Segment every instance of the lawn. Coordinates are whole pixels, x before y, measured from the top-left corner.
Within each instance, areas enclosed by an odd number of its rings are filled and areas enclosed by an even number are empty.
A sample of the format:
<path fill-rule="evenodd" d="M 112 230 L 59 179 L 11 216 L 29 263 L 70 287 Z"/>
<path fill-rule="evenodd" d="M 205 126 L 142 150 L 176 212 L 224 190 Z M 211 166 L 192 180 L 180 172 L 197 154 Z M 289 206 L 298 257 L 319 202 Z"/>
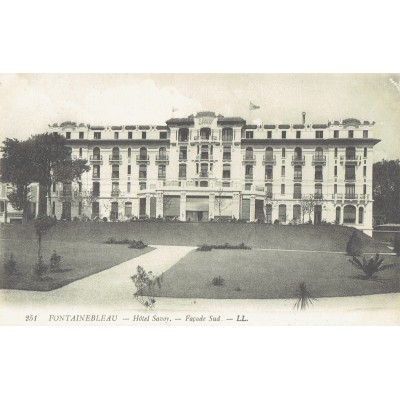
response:
<path fill-rule="evenodd" d="M 142 250 L 131 249 L 126 245 L 106 245 L 99 243 L 88 242 L 80 240 L 79 236 L 74 240 L 70 237 L 64 241 L 49 234 L 43 241 L 43 259 L 47 264 L 54 249 L 62 257 L 61 272 L 50 272 L 47 277 L 40 279 L 33 276 L 32 267 L 37 259 L 37 245 L 35 240 L 28 240 L 25 236 L 20 239 L 16 237 L 2 237 L 0 257 L 1 266 L 0 271 L 0 289 L 17 289 L 43 291 L 53 290 L 111 267 L 152 250 L 148 247 Z M 8 275 L 3 266 L 4 258 L 8 257 L 12 251 L 17 262 L 17 274 Z"/>
<path fill-rule="evenodd" d="M 163 281 L 161 289 L 156 288 L 156 296 L 163 297 L 192 298 L 239 299 L 292 298 L 296 296 L 299 283 L 304 281 L 308 289 L 313 297 L 329 297 L 362 295 L 382 293 L 400 292 L 400 267 L 379 272 L 376 279 L 366 280 L 363 275 L 362 271 L 358 270 L 347 261 L 348 257 L 340 254 L 302 253 L 255 250 L 242 251 L 238 250 L 213 250 L 209 252 L 193 251 L 163 274 Z M 400 263 L 400 257 L 385 256 L 385 264 Z M 212 278 L 219 276 L 225 280 L 223 286 L 212 286 Z"/>
<path fill-rule="evenodd" d="M 90 243 L 99 243 L 113 237 L 119 240 L 126 238 L 140 240 L 147 244 L 178 245 L 223 244 L 227 242 L 231 244 L 238 244 L 243 242 L 253 248 L 315 250 L 336 251 L 345 251 L 347 242 L 353 230 L 347 227 L 331 225 L 323 226 L 279 226 L 263 224 L 203 223 L 164 223 L 160 222 L 106 223 L 59 222 L 51 229 L 51 237 L 58 241 L 82 241 Z M 34 236 L 33 225 L 4 225 L 0 227 L 0 234 L 10 239 L 22 239 L 31 240 Z M 364 246 L 364 252 L 387 252 L 388 248 L 377 241 L 360 232 Z"/>

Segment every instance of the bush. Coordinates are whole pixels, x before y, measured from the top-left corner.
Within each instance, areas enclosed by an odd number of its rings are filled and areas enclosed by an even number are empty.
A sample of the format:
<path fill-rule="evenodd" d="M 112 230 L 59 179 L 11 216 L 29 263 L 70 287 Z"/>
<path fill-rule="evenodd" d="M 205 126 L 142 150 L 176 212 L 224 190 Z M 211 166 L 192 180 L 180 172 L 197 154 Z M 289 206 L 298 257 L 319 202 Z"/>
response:
<path fill-rule="evenodd" d="M 38 260 L 34 266 L 33 269 L 34 274 L 39 278 L 43 277 L 47 272 L 48 271 L 48 267 L 43 261 L 42 256 L 40 256 Z"/>
<path fill-rule="evenodd" d="M 210 251 L 212 250 L 212 246 L 205 244 L 203 244 L 197 248 L 197 251 Z"/>
<path fill-rule="evenodd" d="M 12 254 L 11 252 L 9 259 L 5 260 L 4 263 L 4 267 L 7 273 L 10 274 L 10 275 L 15 273 L 16 271 L 16 263 L 13 252 Z"/>
<path fill-rule="evenodd" d="M 50 270 L 54 271 L 60 269 L 61 261 L 62 257 L 61 256 L 57 254 L 55 250 L 54 249 L 50 259 Z"/>
<path fill-rule="evenodd" d="M 140 240 L 137 241 L 133 240 L 131 241 L 130 242 L 128 248 L 142 249 L 146 247 L 148 246 L 145 244 Z"/>
<path fill-rule="evenodd" d="M 361 239 L 357 230 L 354 230 L 351 236 L 348 241 L 346 250 L 348 255 L 350 255 L 354 257 L 357 257 L 362 255 L 362 243 Z"/>
<path fill-rule="evenodd" d="M 296 301 L 294 305 L 294 307 L 298 310 L 304 310 L 308 307 L 314 303 L 312 302 L 316 300 L 316 299 L 312 297 L 310 292 L 308 290 L 305 282 L 300 282 L 298 285 L 298 289 L 296 295 Z"/>
<path fill-rule="evenodd" d="M 216 250 L 225 249 L 232 250 L 230 249 L 249 250 L 252 248 L 247 246 L 242 242 L 241 244 L 237 245 L 231 245 L 228 243 L 226 243 L 222 245 L 213 245 L 203 244 L 197 248 L 197 251 L 210 251 L 213 249 L 218 249 Z"/>
<path fill-rule="evenodd" d="M 138 302 L 145 306 L 147 308 L 153 308 L 156 302 L 154 297 L 153 290 L 156 285 L 160 288 L 163 280 L 163 276 L 154 276 L 152 272 L 150 271 L 147 273 L 142 266 L 137 266 L 137 273 L 130 277 L 135 286 L 137 290 L 134 295 Z"/>
<path fill-rule="evenodd" d="M 382 265 L 384 259 L 377 254 L 368 260 L 364 256 L 361 260 L 356 257 L 354 257 L 348 261 L 358 269 L 362 270 L 365 274 L 367 278 L 371 278 L 377 273 L 384 270 L 395 266 L 394 264 L 386 265 Z"/>
<path fill-rule="evenodd" d="M 393 241 L 394 251 L 399 257 L 400 255 L 400 235 L 398 232 L 395 236 Z"/>
<path fill-rule="evenodd" d="M 279 225 L 280 223 L 281 222 L 277 219 L 274 220 L 274 225 Z"/>
<path fill-rule="evenodd" d="M 223 286 L 224 282 L 224 279 L 220 276 L 216 277 L 215 276 L 212 280 L 212 285 L 215 286 Z"/>
<path fill-rule="evenodd" d="M 108 221 L 107 217 L 103 217 L 102 220 L 104 222 L 108 222 Z"/>

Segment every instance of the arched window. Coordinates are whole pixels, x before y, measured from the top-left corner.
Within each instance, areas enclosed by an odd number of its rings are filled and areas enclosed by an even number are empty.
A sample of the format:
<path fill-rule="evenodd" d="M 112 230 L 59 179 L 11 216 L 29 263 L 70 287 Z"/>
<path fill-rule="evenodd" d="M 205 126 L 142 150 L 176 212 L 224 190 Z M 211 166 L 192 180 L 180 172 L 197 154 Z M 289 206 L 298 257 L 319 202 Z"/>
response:
<path fill-rule="evenodd" d="M 100 154 L 100 149 L 99 147 L 95 147 L 94 149 L 93 147 L 93 160 L 99 160 L 101 159 Z"/>
<path fill-rule="evenodd" d="M 286 205 L 282 204 L 280 205 L 279 206 L 279 220 L 281 223 L 285 223 L 286 221 Z"/>
<path fill-rule="evenodd" d="M 112 150 L 112 159 L 115 160 L 119 160 L 119 149 L 118 147 L 114 147 Z"/>
<path fill-rule="evenodd" d="M 222 140 L 225 141 L 232 141 L 233 139 L 233 129 L 231 128 L 223 128 L 222 133 Z"/>
<path fill-rule="evenodd" d="M 361 207 L 359 209 L 359 221 L 358 219 L 359 224 L 363 224 L 364 222 L 364 209 L 365 208 Z"/>
<path fill-rule="evenodd" d="M 178 141 L 181 142 L 187 142 L 188 140 L 189 131 L 188 128 L 180 128 L 178 132 Z"/>
<path fill-rule="evenodd" d="M 139 160 L 144 160 L 145 162 L 148 158 L 147 153 L 147 148 L 143 147 L 141 147 L 139 151 Z"/>
<path fill-rule="evenodd" d="M 302 149 L 300 147 L 296 147 L 294 150 L 294 158 L 297 160 L 301 160 L 302 158 Z"/>
<path fill-rule="evenodd" d="M 323 157 L 323 151 L 322 147 L 317 147 L 315 150 L 315 157 L 317 160 L 321 160 Z"/>
<path fill-rule="evenodd" d="M 300 223 L 301 221 L 301 206 L 297 204 L 293 206 L 293 219 L 296 223 Z"/>
<path fill-rule="evenodd" d="M 253 160 L 253 148 L 251 147 L 247 147 L 245 151 L 245 160 Z"/>
<path fill-rule="evenodd" d="M 211 133 L 211 129 L 209 128 L 201 128 L 200 133 L 200 138 L 203 140 L 209 140 Z"/>
<path fill-rule="evenodd" d="M 345 205 L 343 211 L 343 222 L 346 223 L 356 223 L 356 207 L 352 205 Z"/>
<path fill-rule="evenodd" d="M 125 216 L 127 217 L 131 217 L 132 215 L 132 202 L 125 202 Z"/>
<path fill-rule="evenodd" d="M 273 149 L 272 147 L 268 147 L 267 149 L 266 147 L 265 154 L 265 161 L 273 161 Z"/>
<path fill-rule="evenodd" d="M 341 208 L 342 207 L 338 206 L 336 208 L 336 216 L 335 220 L 336 224 L 340 224 L 341 214 Z"/>
<path fill-rule="evenodd" d="M 131 155 L 131 149 L 129 146 L 128 151 L 128 156 L 130 159 Z"/>

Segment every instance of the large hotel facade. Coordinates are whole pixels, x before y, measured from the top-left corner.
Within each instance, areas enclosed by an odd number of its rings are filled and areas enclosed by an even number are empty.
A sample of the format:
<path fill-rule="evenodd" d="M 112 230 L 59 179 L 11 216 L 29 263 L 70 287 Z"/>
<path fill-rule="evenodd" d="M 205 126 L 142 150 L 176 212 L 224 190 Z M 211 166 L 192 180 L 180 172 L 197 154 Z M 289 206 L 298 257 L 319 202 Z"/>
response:
<path fill-rule="evenodd" d="M 372 186 L 373 146 L 380 141 L 373 138 L 373 122 L 353 119 L 317 124 L 306 123 L 304 112 L 301 124 L 247 125 L 243 118 L 218 116 L 213 112 L 201 112 L 184 118 L 171 118 L 162 126 L 145 125 L 95 126 L 67 122 L 51 125 L 51 131 L 65 135 L 73 157 L 88 160 L 92 169 L 83 175 L 80 182 L 54 184 L 48 212 L 58 218 L 97 217 L 112 220 L 125 220 L 135 217 L 165 217 L 194 222 L 206 221 L 217 218 L 233 218 L 251 221 L 260 220 L 273 223 L 277 220 L 284 224 L 301 222 L 310 220 L 316 224 L 325 222 L 351 225 L 371 235 L 372 225 Z"/>

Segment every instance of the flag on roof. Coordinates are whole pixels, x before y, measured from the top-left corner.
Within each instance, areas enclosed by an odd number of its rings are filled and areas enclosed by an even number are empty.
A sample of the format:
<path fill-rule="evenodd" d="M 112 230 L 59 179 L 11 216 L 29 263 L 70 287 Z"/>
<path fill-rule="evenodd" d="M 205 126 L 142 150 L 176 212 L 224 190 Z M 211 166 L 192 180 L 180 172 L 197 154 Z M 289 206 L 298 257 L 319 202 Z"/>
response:
<path fill-rule="evenodd" d="M 254 104 L 251 102 L 249 104 L 249 108 L 250 112 L 252 110 L 260 109 L 260 106 L 258 106 Z"/>

